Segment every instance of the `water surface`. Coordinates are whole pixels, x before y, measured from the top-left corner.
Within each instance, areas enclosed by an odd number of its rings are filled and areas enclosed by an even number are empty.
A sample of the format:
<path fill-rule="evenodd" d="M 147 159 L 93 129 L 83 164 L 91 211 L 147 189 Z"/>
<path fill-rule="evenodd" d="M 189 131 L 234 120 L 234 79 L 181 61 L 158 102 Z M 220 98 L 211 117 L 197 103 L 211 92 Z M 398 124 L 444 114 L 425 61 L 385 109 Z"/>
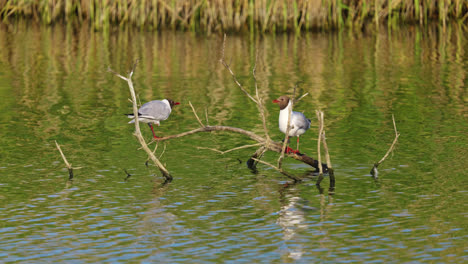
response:
<path fill-rule="evenodd" d="M 198 125 L 188 104 L 192 102 L 201 117 L 207 111 L 210 124 L 235 126 L 263 134 L 263 129 L 256 107 L 242 92 L 219 62 L 222 39 L 219 35 L 208 37 L 178 32 L 157 33 L 117 29 L 106 32 L 94 32 L 88 28 L 50 27 L 20 23 L 0 28 L 0 262 L 36 263 L 41 262 L 93 263 L 117 262 L 200 263 L 307 263 L 366 262 L 459 263 L 468 261 L 466 220 L 467 180 L 466 165 L 467 149 L 467 33 L 452 25 L 444 33 L 437 27 L 422 29 L 410 27 L 396 31 L 371 34 L 342 32 L 322 34 L 252 36 L 228 36 L 225 55 L 238 79 L 253 93 L 252 67 L 259 51 L 256 70 L 260 94 L 267 104 L 269 133 L 276 140 L 282 139 L 277 127 L 278 108 L 270 101 L 283 94 L 291 94 L 297 83 L 297 94 L 310 93 L 295 107 L 312 119 L 312 129 L 301 138 L 301 150 L 316 158 L 317 131 L 316 108 L 325 111 L 327 137 L 337 181 L 334 195 L 327 192 L 328 177 L 322 182 L 323 192 L 315 186 L 317 178 L 305 164 L 287 159 L 283 164 L 288 171 L 306 179 L 295 185 L 271 168 L 259 164 L 259 173 L 254 174 L 246 168 L 245 161 L 256 149 L 245 149 L 223 155 L 196 147 L 203 146 L 223 150 L 254 143 L 242 135 L 224 133 L 198 134 L 166 142 L 163 161 L 174 177 L 173 183 L 163 185 L 158 169 L 145 166 L 146 156 L 132 135 L 133 128 L 123 114 L 132 111 L 127 84 L 106 71 L 108 66 L 121 73 L 127 73 L 136 57 L 141 59 L 133 79 L 141 102 L 169 97 L 181 103 L 156 131 L 163 136 L 194 129 Z M 371 166 L 385 154 L 394 137 L 392 114 L 401 135 L 396 150 L 380 167 L 380 178 L 376 181 L 369 174 Z M 77 168 L 71 183 L 54 141 L 60 143 L 70 162 Z M 264 159 L 275 164 L 278 154 L 268 153 Z M 142 125 L 144 137 L 151 139 L 151 130 Z M 132 175 L 126 182 L 124 169 Z"/>

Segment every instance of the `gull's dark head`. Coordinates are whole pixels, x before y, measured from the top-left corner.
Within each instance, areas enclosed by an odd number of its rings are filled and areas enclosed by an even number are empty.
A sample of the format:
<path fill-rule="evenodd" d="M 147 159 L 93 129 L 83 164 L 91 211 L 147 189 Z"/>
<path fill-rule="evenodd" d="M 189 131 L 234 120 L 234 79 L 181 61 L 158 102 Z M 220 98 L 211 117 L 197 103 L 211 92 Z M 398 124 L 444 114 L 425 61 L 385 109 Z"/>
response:
<path fill-rule="evenodd" d="M 166 99 L 169 103 L 172 110 L 173 106 L 181 104 L 178 102 L 174 102 L 174 101 L 170 99 Z"/>
<path fill-rule="evenodd" d="M 277 103 L 279 105 L 280 109 L 281 110 L 285 109 L 287 106 L 289 102 L 289 100 L 290 100 L 288 96 L 283 96 L 285 95 L 281 96 L 277 99 L 273 100 L 273 103 Z"/>

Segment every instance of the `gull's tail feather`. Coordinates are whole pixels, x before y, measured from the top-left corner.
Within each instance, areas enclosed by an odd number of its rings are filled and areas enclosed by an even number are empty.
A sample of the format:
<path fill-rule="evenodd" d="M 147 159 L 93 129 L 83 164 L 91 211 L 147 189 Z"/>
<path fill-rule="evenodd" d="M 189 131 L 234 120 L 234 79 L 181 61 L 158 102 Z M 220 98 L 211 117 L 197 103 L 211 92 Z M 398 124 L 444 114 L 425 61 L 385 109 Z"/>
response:
<path fill-rule="evenodd" d="M 133 123 L 136 121 L 134 120 L 133 117 L 134 119 L 134 114 L 132 113 L 130 114 L 125 114 L 128 118 L 132 118 L 133 119 L 133 120 L 132 120 L 129 122 L 127 123 Z"/>

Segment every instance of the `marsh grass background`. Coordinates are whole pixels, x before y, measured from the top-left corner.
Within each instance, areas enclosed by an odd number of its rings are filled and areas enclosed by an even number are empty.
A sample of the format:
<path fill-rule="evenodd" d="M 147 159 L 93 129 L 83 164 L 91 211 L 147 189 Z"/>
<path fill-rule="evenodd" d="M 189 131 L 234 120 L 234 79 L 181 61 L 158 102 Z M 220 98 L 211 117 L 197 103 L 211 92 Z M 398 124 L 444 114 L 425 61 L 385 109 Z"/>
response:
<path fill-rule="evenodd" d="M 326 30 L 344 28 L 362 29 L 368 26 L 378 26 L 383 24 L 392 27 L 402 23 L 416 23 L 424 25 L 433 20 L 439 21 L 444 27 L 449 19 L 463 23 L 467 21 L 468 13 L 468 1 L 464 0 L 277 0 L 188 0 L 184 1 L 176 0 L 43 0 L 39 1 L 23 0 L 0 0 L 0 17 L 3 22 L 7 23 L 20 17 L 29 17 L 47 24 L 62 22 L 81 23 L 85 21 L 90 22 L 95 30 L 105 30 L 114 23 L 121 26 L 132 25 L 146 30 L 177 29 L 208 32 L 245 31 L 274 32 L 312 30 Z"/>

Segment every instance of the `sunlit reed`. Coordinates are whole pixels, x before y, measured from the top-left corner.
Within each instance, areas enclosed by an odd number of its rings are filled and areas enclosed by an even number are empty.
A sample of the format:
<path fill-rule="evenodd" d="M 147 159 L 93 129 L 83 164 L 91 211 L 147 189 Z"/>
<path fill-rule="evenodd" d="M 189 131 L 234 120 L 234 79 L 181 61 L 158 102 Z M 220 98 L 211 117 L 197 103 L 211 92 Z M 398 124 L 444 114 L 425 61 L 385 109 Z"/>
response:
<path fill-rule="evenodd" d="M 208 32 L 243 31 L 278 32 L 284 31 L 321 30 L 345 28 L 362 29 L 367 24 L 377 26 L 384 23 L 391 27 L 403 23 L 418 23 L 423 25 L 434 19 L 444 25 L 449 20 L 466 21 L 468 12 L 468 1 L 460 0 L 300 0 L 281 0 L 277 1 L 267 0 L 188 0 L 184 1 L 170 0 L 47 0 L 40 1 L 20 0 L 13 1 L 0 0 L 0 17 L 4 23 L 18 17 L 30 17 L 48 24 L 65 21 L 81 23 L 88 20 L 93 26 L 95 30 L 104 30 L 113 24 L 124 26 L 131 25 L 147 30 L 168 29 L 177 29 Z"/>

